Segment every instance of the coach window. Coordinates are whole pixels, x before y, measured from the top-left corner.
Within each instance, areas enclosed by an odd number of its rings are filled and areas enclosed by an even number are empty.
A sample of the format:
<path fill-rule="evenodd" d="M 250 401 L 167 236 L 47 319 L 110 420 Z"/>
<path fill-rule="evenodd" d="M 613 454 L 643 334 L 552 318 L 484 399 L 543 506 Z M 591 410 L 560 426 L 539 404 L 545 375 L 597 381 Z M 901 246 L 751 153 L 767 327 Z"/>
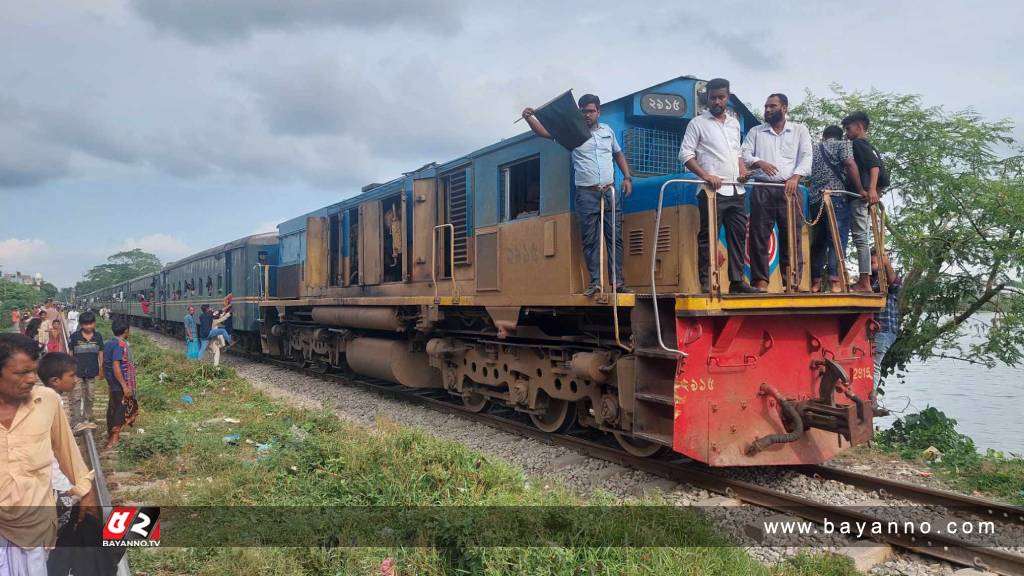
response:
<path fill-rule="evenodd" d="M 222 274 L 218 273 L 217 280 L 217 294 L 219 295 L 223 294 L 223 278 Z"/>
<path fill-rule="evenodd" d="M 213 295 L 213 281 L 211 276 L 208 276 L 206 282 L 206 289 L 208 297 Z"/>
<path fill-rule="evenodd" d="M 500 179 L 499 186 L 501 193 L 500 199 L 501 221 L 505 222 L 539 215 L 540 203 L 540 157 L 534 157 L 502 166 L 499 173 Z"/>

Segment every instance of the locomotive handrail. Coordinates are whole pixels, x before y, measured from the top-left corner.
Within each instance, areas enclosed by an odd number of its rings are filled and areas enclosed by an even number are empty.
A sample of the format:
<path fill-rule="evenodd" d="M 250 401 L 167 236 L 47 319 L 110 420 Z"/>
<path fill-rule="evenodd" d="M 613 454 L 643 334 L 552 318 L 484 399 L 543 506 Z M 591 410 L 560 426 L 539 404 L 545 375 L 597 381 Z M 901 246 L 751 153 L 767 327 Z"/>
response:
<path fill-rule="evenodd" d="M 252 269 L 257 271 L 256 275 L 257 281 L 257 289 L 260 301 L 265 301 L 264 293 L 263 274 L 264 273 L 262 264 L 257 263 L 253 265 Z"/>
<path fill-rule="evenodd" d="M 616 344 L 625 351 L 632 352 L 633 348 L 624 344 L 621 340 L 618 316 L 617 242 L 617 236 L 616 231 L 618 227 L 616 204 L 616 190 L 614 186 L 610 186 L 612 202 L 612 216 L 613 220 L 612 231 L 611 269 L 612 279 L 612 298 L 614 333 Z M 600 234 L 599 239 L 601 254 L 599 261 L 601 270 L 599 274 L 600 281 L 599 285 L 603 297 L 604 273 L 604 251 L 605 247 L 604 236 L 604 222 L 605 210 L 604 193 L 600 195 Z"/>
<path fill-rule="evenodd" d="M 449 261 L 451 272 L 452 296 L 455 301 L 458 301 L 460 295 L 457 287 L 455 262 L 454 257 L 454 247 L 455 245 L 454 238 L 455 231 L 453 223 L 447 223 L 434 226 L 431 245 L 432 250 L 431 271 L 431 278 L 434 289 L 434 294 L 435 304 L 440 301 L 436 271 L 436 264 L 437 256 L 436 245 L 437 233 L 439 229 L 446 228 L 449 230 L 449 237 L 451 248 Z"/>

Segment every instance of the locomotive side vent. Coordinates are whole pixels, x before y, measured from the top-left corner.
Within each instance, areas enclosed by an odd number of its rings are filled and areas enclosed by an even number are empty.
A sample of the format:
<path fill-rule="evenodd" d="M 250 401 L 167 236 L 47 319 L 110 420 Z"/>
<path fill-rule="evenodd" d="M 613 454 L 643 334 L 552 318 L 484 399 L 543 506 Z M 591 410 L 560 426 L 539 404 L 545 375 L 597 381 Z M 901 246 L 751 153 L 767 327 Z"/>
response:
<path fill-rule="evenodd" d="M 657 241 L 657 246 L 656 251 L 659 253 L 665 253 L 671 251 L 671 229 L 667 226 L 662 226 L 659 230 Z"/>
<path fill-rule="evenodd" d="M 634 229 L 629 231 L 628 239 L 629 255 L 635 256 L 643 254 L 644 242 L 644 231 L 641 229 Z"/>
<path fill-rule="evenodd" d="M 456 265 L 465 265 L 470 263 L 469 249 L 467 239 L 468 224 L 467 217 L 467 194 L 466 169 L 461 169 L 444 176 L 445 183 L 448 193 L 448 209 L 449 221 L 454 227 L 454 261 Z"/>
<path fill-rule="evenodd" d="M 623 138 L 625 154 L 632 172 L 634 176 L 646 177 L 686 172 L 678 158 L 682 135 L 680 131 L 675 132 L 637 127 L 631 127 L 624 130 Z"/>

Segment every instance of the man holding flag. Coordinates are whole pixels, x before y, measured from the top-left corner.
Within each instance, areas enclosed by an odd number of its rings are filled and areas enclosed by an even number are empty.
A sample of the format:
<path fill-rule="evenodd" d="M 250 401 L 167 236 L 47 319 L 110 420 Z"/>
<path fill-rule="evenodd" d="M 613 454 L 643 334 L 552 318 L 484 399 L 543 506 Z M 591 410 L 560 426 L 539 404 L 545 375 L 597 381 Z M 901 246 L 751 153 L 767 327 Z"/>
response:
<path fill-rule="evenodd" d="M 584 295 L 592 296 L 600 290 L 600 237 L 602 223 L 600 222 L 601 200 L 605 202 L 603 229 L 607 251 L 615 250 L 615 269 L 613 274 L 618 292 L 633 292 L 623 285 L 623 245 L 621 233 L 622 214 L 621 197 L 616 199 L 614 215 L 612 209 L 614 174 L 613 160 L 623 174 L 622 191 L 624 197 L 629 197 L 632 191 L 632 177 L 627 161 L 611 128 L 606 124 L 599 123 L 600 101 L 596 95 L 586 94 L 578 100 L 578 108 L 589 131 L 589 138 L 584 140 L 586 133 L 576 139 L 572 131 L 573 110 L 570 91 L 538 111 L 528 107 L 521 114 L 537 136 L 555 140 L 572 151 L 576 192 L 575 209 L 580 230 L 584 254 L 590 279 Z M 560 126 L 554 135 L 541 121 Z M 559 102 L 569 96 L 569 108 Z"/>

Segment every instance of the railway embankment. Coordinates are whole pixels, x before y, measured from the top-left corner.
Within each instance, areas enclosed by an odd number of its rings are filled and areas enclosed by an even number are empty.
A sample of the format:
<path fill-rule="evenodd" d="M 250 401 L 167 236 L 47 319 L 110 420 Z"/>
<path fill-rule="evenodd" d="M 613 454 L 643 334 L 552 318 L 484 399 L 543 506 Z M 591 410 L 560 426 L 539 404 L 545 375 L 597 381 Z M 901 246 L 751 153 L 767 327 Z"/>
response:
<path fill-rule="evenodd" d="M 768 567 L 754 559 L 700 514 L 688 513 L 641 529 L 677 533 L 686 547 L 558 546 L 475 546 L 480 528 L 524 531 L 522 527 L 474 523 L 461 517 L 431 525 L 398 527 L 405 540 L 388 545 L 338 547 L 329 532 L 313 534 L 307 544 L 287 546 L 208 546 L 226 535 L 224 527 L 172 519 L 176 510 L 246 510 L 258 516 L 276 510 L 274 521 L 250 525 L 245 532 L 259 533 L 273 543 L 291 529 L 309 529 L 300 519 L 329 507 L 378 506 L 414 511 L 429 507 L 497 507 L 519 511 L 531 506 L 576 511 L 582 506 L 618 505 L 622 498 L 601 488 L 601 478 L 629 477 L 630 470 L 608 466 L 601 474 L 590 474 L 589 463 L 563 455 L 553 458 L 562 471 L 582 468 L 566 482 L 541 480 L 505 458 L 383 418 L 370 406 L 356 405 L 363 422 L 339 417 L 324 398 L 292 389 L 288 397 L 263 392 L 251 373 L 244 377 L 233 368 L 186 362 L 182 353 L 166 350 L 138 331 L 130 337 L 139 371 L 140 419 L 109 458 L 115 473 L 114 497 L 124 502 L 160 506 L 164 509 L 164 542 L 174 541 L 174 531 L 190 535 L 192 546 L 130 551 L 136 572 L 151 574 L 336 574 L 378 574 L 394 568 L 396 574 L 492 573 L 553 574 L 686 574 L 843 575 L 855 573 L 849 560 L 822 554 L 801 554 Z M 587 530 L 591 542 L 621 542 L 620 526 L 597 522 Z M 578 491 L 572 480 L 586 477 L 597 483 L 590 490 Z M 648 495 L 635 502 L 663 503 L 662 495 Z M 627 491 L 649 485 L 651 479 L 640 478 Z M 508 438 L 510 455 L 522 439 Z M 535 468 L 552 454 L 538 454 Z M 466 424 L 452 418 L 452 429 Z M 197 526 L 211 532 L 196 535 Z"/>

